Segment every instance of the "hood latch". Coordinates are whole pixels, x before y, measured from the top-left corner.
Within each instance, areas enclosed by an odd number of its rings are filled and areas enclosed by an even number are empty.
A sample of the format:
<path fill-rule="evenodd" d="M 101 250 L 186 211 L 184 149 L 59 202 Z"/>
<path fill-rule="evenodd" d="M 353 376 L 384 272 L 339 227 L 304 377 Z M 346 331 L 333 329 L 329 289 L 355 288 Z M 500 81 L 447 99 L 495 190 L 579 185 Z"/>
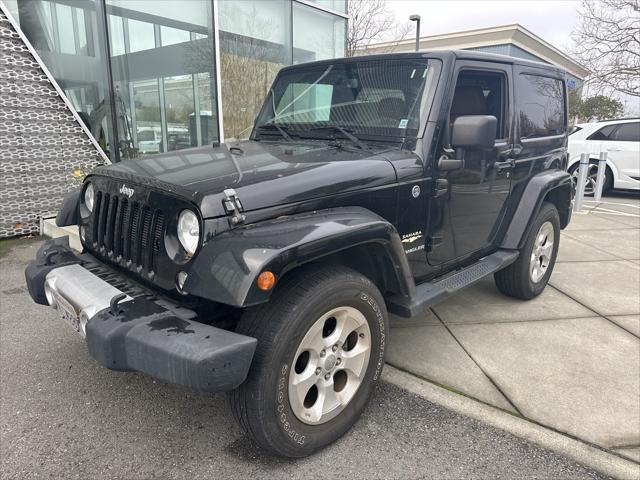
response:
<path fill-rule="evenodd" d="M 236 192 L 234 189 L 225 189 L 223 193 L 224 193 L 224 197 L 223 204 L 226 212 L 229 217 L 229 220 L 232 226 L 240 224 L 246 220 L 246 215 L 243 214 L 244 209 Z"/>

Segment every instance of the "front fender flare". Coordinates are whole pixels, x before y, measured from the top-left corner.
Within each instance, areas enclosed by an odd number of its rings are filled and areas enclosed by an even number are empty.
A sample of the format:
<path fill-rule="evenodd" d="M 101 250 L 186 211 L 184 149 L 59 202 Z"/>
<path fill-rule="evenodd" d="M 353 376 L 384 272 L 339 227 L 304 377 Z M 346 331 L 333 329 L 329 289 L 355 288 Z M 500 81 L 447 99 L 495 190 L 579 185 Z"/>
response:
<path fill-rule="evenodd" d="M 551 194 L 561 217 L 561 227 L 564 228 L 569 222 L 571 215 L 571 204 L 573 197 L 574 189 L 571 175 L 561 170 L 548 170 L 533 176 L 524 187 L 516 208 L 502 241 L 501 248 L 508 249 L 519 249 L 523 246 L 529 232 L 531 223 L 539 211 L 543 201 Z"/>
<path fill-rule="evenodd" d="M 184 288 L 188 293 L 220 303 L 241 307 L 262 303 L 268 300 L 273 290 L 265 292 L 257 288 L 255 280 L 262 271 L 268 270 L 274 273 L 278 282 L 290 269 L 357 245 L 376 243 L 382 246 L 394 268 L 402 295 L 411 296 L 415 294 L 415 286 L 399 235 L 393 225 L 367 209 L 356 207 L 343 207 L 293 215 L 265 221 L 233 229 L 217 236 L 206 243 L 189 269 Z"/>

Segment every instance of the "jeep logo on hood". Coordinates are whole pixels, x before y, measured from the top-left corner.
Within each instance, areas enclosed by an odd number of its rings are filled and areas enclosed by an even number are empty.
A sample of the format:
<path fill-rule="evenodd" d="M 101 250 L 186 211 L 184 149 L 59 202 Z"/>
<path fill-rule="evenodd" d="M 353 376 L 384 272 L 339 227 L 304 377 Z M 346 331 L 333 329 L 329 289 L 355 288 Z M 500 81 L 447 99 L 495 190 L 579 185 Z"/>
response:
<path fill-rule="evenodd" d="M 128 187 L 124 184 L 123 183 L 119 191 L 121 194 L 125 195 L 129 198 L 131 198 L 134 194 L 135 192 L 133 188 Z"/>

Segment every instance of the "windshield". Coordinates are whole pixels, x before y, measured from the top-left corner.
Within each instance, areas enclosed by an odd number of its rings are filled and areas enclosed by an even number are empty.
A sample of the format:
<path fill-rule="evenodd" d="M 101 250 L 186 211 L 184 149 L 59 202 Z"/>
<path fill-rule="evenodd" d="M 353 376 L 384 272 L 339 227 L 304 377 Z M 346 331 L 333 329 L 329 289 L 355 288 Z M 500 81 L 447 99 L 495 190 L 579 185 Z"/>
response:
<path fill-rule="evenodd" d="M 256 124 L 259 133 L 279 134 L 272 125 L 286 129 L 288 134 L 303 137 L 313 132 L 313 137 L 324 136 L 334 136 L 337 132 L 389 137 L 414 137 L 419 134 L 421 110 L 429 91 L 435 86 L 433 62 L 426 60 L 396 60 L 357 61 L 327 65 L 301 66 L 281 73 L 270 91 Z"/>

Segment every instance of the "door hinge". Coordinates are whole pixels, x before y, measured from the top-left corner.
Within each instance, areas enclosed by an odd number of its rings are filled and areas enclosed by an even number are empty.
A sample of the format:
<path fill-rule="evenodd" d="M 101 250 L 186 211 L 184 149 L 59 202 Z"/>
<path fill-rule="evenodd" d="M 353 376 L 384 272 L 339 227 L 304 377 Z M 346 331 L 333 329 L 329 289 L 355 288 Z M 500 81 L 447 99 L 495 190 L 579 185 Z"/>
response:
<path fill-rule="evenodd" d="M 443 243 L 443 237 L 437 236 L 432 236 L 434 237 L 429 236 L 426 240 L 426 251 L 429 252 L 433 251 L 433 249 L 439 246 Z"/>
<path fill-rule="evenodd" d="M 234 189 L 224 189 L 224 195 L 223 204 L 226 212 L 229 217 L 229 220 L 232 225 L 238 225 L 246 220 L 246 215 L 243 214 L 244 209 L 236 192 Z"/>
<path fill-rule="evenodd" d="M 447 194 L 449 190 L 449 184 L 448 180 L 440 178 L 436 180 L 435 184 L 434 197 L 437 198 Z"/>

